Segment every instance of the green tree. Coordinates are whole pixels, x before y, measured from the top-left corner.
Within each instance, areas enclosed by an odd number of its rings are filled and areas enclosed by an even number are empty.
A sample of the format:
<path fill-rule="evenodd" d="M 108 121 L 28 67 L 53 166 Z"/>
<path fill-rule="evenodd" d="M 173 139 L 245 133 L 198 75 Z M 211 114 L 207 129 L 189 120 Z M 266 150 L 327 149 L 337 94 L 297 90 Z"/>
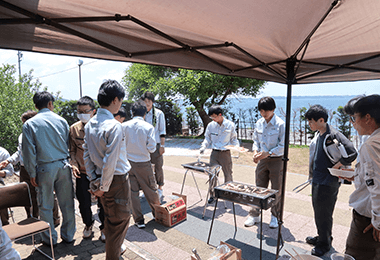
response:
<path fill-rule="evenodd" d="M 186 107 L 186 111 L 187 115 L 186 118 L 186 122 L 189 127 L 192 136 L 193 135 L 197 135 L 199 130 L 199 126 L 197 113 L 194 107 L 190 106 L 192 107 Z"/>
<path fill-rule="evenodd" d="M 340 105 L 337 109 L 337 113 L 338 119 L 337 117 L 338 124 L 338 128 L 342 134 L 343 133 L 349 140 L 350 138 L 351 132 L 350 117 L 349 115 L 344 112 L 344 108 L 341 106 Z"/>
<path fill-rule="evenodd" d="M 205 110 L 205 108 L 213 104 L 222 105 L 226 104 L 226 99 L 232 94 L 247 96 L 256 96 L 264 86 L 266 82 L 258 80 L 231 76 L 226 76 L 203 71 L 180 69 L 174 69 L 149 65 L 133 64 L 126 69 L 126 74 L 122 81 L 126 88 L 130 98 L 140 97 L 144 91 L 148 90 L 162 97 L 171 98 L 178 95 L 184 98 L 184 105 L 191 105 L 195 108 L 203 123 L 205 129 L 211 120 Z"/>
<path fill-rule="evenodd" d="M 16 81 L 19 77 L 16 73 L 15 67 L 10 65 L 3 65 L 0 69 L 0 120 L 2 124 L 0 135 L 0 146 L 4 147 L 11 154 L 17 150 L 18 138 L 22 131 L 22 123 L 20 118 L 23 113 L 28 110 L 36 110 L 32 99 L 35 91 L 39 89 L 41 85 L 41 83 L 37 81 L 33 81 L 32 72 L 22 75 L 20 82 Z"/>

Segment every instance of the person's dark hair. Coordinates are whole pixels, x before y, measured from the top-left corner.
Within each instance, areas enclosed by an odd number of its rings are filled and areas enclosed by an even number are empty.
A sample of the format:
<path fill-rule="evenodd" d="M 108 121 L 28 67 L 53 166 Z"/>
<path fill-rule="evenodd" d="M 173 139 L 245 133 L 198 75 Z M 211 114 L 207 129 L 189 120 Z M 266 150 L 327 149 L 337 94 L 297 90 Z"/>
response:
<path fill-rule="evenodd" d="M 133 104 L 131 109 L 132 111 L 133 116 L 139 116 L 143 117 L 146 114 L 147 110 L 146 105 L 144 101 L 138 100 Z"/>
<path fill-rule="evenodd" d="M 375 121 L 377 125 L 380 125 L 380 95 L 375 94 L 373 95 L 365 96 L 357 101 L 354 106 L 354 113 L 359 113 L 361 117 L 363 117 L 367 114 L 369 114 Z"/>
<path fill-rule="evenodd" d="M 126 118 L 127 117 L 127 113 L 125 108 L 122 106 L 121 106 L 119 110 L 115 115 L 114 113 L 114 117 L 118 116 Z"/>
<path fill-rule="evenodd" d="M 348 114 L 349 115 L 353 115 L 354 113 L 354 106 L 357 101 L 365 96 L 366 95 L 359 95 L 361 96 L 357 96 L 348 101 L 346 105 L 345 105 L 343 109 L 344 113 Z"/>
<path fill-rule="evenodd" d="M 33 101 L 37 109 L 40 110 L 44 108 L 47 108 L 48 104 L 50 101 L 54 102 L 55 100 L 52 94 L 46 91 L 41 91 L 43 92 L 36 92 L 34 96 L 33 97 Z"/>
<path fill-rule="evenodd" d="M 83 106 L 88 105 L 92 108 L 90 109 L 95 109 L 95 103 L 93 99 L 91 97 L 87 96 L 85 96 L 81 97 L 77 102 L 76 105 L 79 106 Z"/>
<path fill-rule="evenodd" d="M 274 99 L 272 97 L 266 96 L 268 97 L 263 97 L 259 100 L 258 105 L 258 110 L 270 111 L 275 110 L 276 106 Z"/>
<path fill-rule="evenodd" d="M 147 91 L 142 95 L 141 99 L 143 100 L 147 99 L 152 101 L 153 103 L 155 100 L 155 96 L 152 92 L 148 91 Z"/>
<path fill-rule="evenodd" d="M 310 107 L 305 114 L 305 118 L 306 116 L 307 120 L 311 120 L 314 119 L 314 121 L 316 121 L 323 117 L 325 123 L 328 119 L 328 113 L 326 109 L 323 106 L 319 105 L 314 105 Z"/>
<path fill-rule="evenodd" d="M 210 116 L 214 114 L 218 115 L 221 114 L 223 115 L 223 108 L 222 110 L 221 106 L 217 105 L 214 105 L 210 107 L 208 113 L 209 117 Z"/>
<path fill-rule="evenodd" d="M 97 98 L 100 106 L 103 106 L 108 107 L 116 97 L 120 100 L 122 100 L 125 96 L 125 91 L 123 87 L 115 80 L 107 80 L 100 86 Z"/>
<path fill-rule="evenodd" d="M 37 113 L 38 112 L 31 110 L 29 110 L 25 112 L 21 115 L 21 120 L 25 122 L 36 115 Z"/>

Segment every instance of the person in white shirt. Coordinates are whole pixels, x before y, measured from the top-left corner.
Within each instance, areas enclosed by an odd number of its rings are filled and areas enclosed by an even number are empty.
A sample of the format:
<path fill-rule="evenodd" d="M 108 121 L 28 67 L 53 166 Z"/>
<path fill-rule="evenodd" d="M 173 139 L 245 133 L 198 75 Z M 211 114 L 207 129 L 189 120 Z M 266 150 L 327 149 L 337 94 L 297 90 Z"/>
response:
<path fill-rule="evenodd" d="M 107 80 L 101 86 L 99 90 L 97 99 L 100 106 L 96 115 L 89 120 L 85 126 L 84 149 L 84 159 L 86 172 L 90 179 L 90 187 L 91 193 L 99 197 L 104 209 L 104 230 L 106 238 L 106 260 L 118 260 L 120 256 L 126 249 L 123 242 L 128 229 L 130 217 L 130 186 L 128 173 L 131 167 L 127 159 L 125 140 L 121 124 L 112 116 L 119 111 L 125 94 L 123 87 L 116 80 Z"/>
<path fill-rule="evenodd" d="M 271 211 L 272 215 L 269 227 L 274 228 L 278 227 L 279 203 L 281 199 L 280 197 L 282 186 L 283 166 L 282 155 L 283 157 L 285 134 L 285 122 L 274 113 L 276 106 L 274 99 L 270 97 L 262 97 L 258 103 L 258 109 L 262 117 L 262 118 L 257 121 L 253 136 L 253 144 L 252 148 L 253 152 L 253 160 L 257 165 L 255 175 L 256 173 L 256 186 L 267 188 L 270 180 L 271 184 L 271 188 L 279 191 L 276 196 L 276 204 L 272 206 Z M 244 224 L 248 227 L 260 222 L 260 207 L 252 207 L 248 217 Z"/>
<path fill-rule="evenodd" d="M 154 216 L 155 214 L 155 206 L 161 205 L 157 189 L 157 185 L 152 168 L 150 160 L 150 154 L 154 152 L 156 148 L 156 142 L 154 133 L 154 129 L 152 125 L 144 121 L 144 118 L 147 110 L 144 101 L 137 101 L 132 106 L 133 119 L 123 123 L 122 126 L 127 141 L 126 143 L 128 160 L 131 165 L 131 169 L 129 173 L 131 186 L 131 196 L 133 217 L 136 225 L 139 228 L 145 228 L 144 216 L 141 210 L 141 206 L 139 196 L 139 190 L 142 189 Z"/>
<path fill-rule="evenodd" d="M 21 260 L 21 258 L 19 254 L 16 250 L 12 248 L 12 243 L 9 237 L 2 227 L 3 226 L 1 220 L 0 221 L 0 259 L 5 260 Z"/>
<path fill-rule="evenodd" d="M 346 243 L 346 253 L 352 256 L 357 260 L 376 260 L 380 259 L 380 95 L 372 95 L 363 97 L 356 102 L 353 109 L 354 115 L 350 117 L 354 127 L 358 132 L 359 135 L 369 135 L 368 139 L 363 143 L 359 151 L 359 162 L 355 167 L 355 174 L 353 178 L 348 180 L 354 180 L 355 190 L 351 195 L 349 201 L 349 205 L 353 207 L 353 217 Z"/>
<path fill-rule="evenodd" d="M 5 185 L 3 178 L 10 177 L 11 177 L 14 171 L 12 164 L 8 164 L 7 166 L 1 167 L 0 168 L 0 185 Z M 4 225 L 8 225 L 9 223 L 9 219 L 8 208 L 4 209 L 1 209 L 0 212 L 0 218 Z M 0 161 L 4 161 L 10 158 L 10 155 L 7 150 L 0 146 Z"/>
<path fill-rule="evenodd" d="M 165 116 L 163 112 L 153 106 L 155 100 L 155 96 L 152 92 L 147 91 L 143 95 L 141 99 L 146 103 L 147 113 L 144 120 L 154 126 L 155 131 L 156 149 L 154 153 L 151 153 L 151 162 L 154 166 L 154 172 L 155 176 L 158 186 L 158 191 L 160 199 L 162 199 L 163 195 L 164 178 L 163 165 L 163 155 L 165 152 L 165 147 L 166 125 Z"/>
<path fill-rule="evenodd" d="M 213 121 L 208 124 L 205 133 L 205 138 L 201 145 L 200 152 L 202 155 L 208 146 L 211 146 L 212 150 L 210 157 L 210 165 L 221 165 L 224 175 L 224 182 L 234 181 L 232 176 L 233 172 L 232 167 L 233 165 L 230 150 L 226 147 L 232 145 L 236 147 L 240 146 L 235 128 L 235 124 L 231 121 L 223 117 L 223 111 L 221 107 L 217 105 L 214 105 L 209 108 L 208 114 Z M 211 203 L 215 200 L 212 193 L 208 202 Z"/>

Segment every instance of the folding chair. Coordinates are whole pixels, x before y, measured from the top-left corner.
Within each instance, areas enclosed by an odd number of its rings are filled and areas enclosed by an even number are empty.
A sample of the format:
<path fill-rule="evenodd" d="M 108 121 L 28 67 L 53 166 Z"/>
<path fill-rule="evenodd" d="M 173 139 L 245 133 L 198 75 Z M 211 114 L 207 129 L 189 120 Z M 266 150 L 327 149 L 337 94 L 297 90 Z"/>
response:
<path fill-rule="evenodd" d="M 51 230 L 49 223 L 42 220 L 37 219 L 31 216 L 27 216 L 30 217 L 18 222 L 4 226 L 3 227 L 4 231 L 7 233 L 12 242 L 31 236 L 32 236 L 32 241 L 34 248 L 42 254 L 50 259 L 54 259 L 54 252 L 52 239 Z M 31 199 L 28 184 L 24 182 L 18 183 L 4 186 L 0 186 L 0 209 L 8 208 L 13 207 L 26 207 L 24 206 L 32 207 Z M 50 238 L 51 252 L 51 257 L 44 252 L 35 245 L 34 236 L 45 231 L 49 231 Z"/>

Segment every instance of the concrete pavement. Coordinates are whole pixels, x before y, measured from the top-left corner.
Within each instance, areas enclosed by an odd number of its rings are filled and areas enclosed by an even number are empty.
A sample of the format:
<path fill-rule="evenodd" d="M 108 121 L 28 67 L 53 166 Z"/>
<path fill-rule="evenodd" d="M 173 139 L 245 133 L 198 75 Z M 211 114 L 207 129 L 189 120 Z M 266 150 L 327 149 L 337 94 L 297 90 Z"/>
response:
<path fill-rule="evenodd" d="M 208 258 L 220 241 L 224 241 L 241 249 L 243 259 L 259 259 L 260 231 L 258 225 L 248 228 L 243 226 L 248 213 L 249 207 L 243 205 L 235 204 L 235 209 L 237 225 L 237 232 L 235 233 L 234 219 L 232 203 L 226 202 L 227 209 L 220 200 L 216 210 L 214 224 L 211 234 L 210 245 L 206 244 L 208 236 L 215 204 L 206 205 L 205 217 L 202 218 L 207 190 L 207 176 L 202 173 L 194 172 L 194 176 L 201 192 L 202 200 L 199 195 L 192 174 L 188 172 L 183 192 L 187 197 L 188 203 L 187 220 L 169 228 L 163 226 L 153 221 L 148 204 L 145 199 L 141 200 L 147 223 L 146 228 L 141 230 L 134 226 L 132 221 L 125 240 L 128 249 L 124 255 L 124 259 L 164 259 L 172 260 L 190 259 L 192 248 L 196 248 L 203 260 Z M 284 246 L 280 253 L 281 259 L 290 259 L 284 249 L 292 252 L 293 248 L 299 253 L 310 254 L 311 247 L 304 242 L 306 236 L 316 235 L 309 187 L 299 193 L 292 192 L 293 188 L 306 180 L 307 176 L 288 172 L 287 179 L 284 218 L 284 222 L 281 233 Z M 181 164 L 197 161 L 197 155 L 201 140 L 195 139 L 172 139 L 168 138 L 166 142 L 166 149 L 164 167 L 165 176 L 164 201 L 168 201 L 172 192 L 180 192 L 184 175 L 186 171 Z M 95 223 L 94 236 L 90 239 L 82 239 L 83 224 L 76 206 L 76 215 L 77 229 L 75 244 L 69 245 L 60 243 L 55 249 L 57 259 L 105 259 L 104 244 L 99 241 L 100 232 L 98 228 L 99 222 Z M 343 252 L 351 218 L 351 211 L 348 205 L 348 197 L 354 189 L 353 185 L 342 185 L 339 194 L 334 214 L 333 241 L 333 248 L 324 259 L 329 259 L 329 255 L 334 251 Z M 269 228 L 270 212 L 266 210 L 263 215 L 263 259 L 275 259 L 278 230 Z M 233 168 L 235 181 L 254 184 L 254 164 L 248 165 L 240 165 L 236 159 Z M 14 248 L 19 251 L 23 259 L 46 259 L 37 252 L 32 253 L 31 239 L 14 243 Z M 25 214 L 22 208 L 13 208 L 16 220 Z M 48 247 L 39 246 L 49 253 Z M 96 214 L 96 204 L 92 210 Z M 208 162 L 207 158 L 201 160 Z M 224 178 L 220 178 L 221 183 Z"/>

